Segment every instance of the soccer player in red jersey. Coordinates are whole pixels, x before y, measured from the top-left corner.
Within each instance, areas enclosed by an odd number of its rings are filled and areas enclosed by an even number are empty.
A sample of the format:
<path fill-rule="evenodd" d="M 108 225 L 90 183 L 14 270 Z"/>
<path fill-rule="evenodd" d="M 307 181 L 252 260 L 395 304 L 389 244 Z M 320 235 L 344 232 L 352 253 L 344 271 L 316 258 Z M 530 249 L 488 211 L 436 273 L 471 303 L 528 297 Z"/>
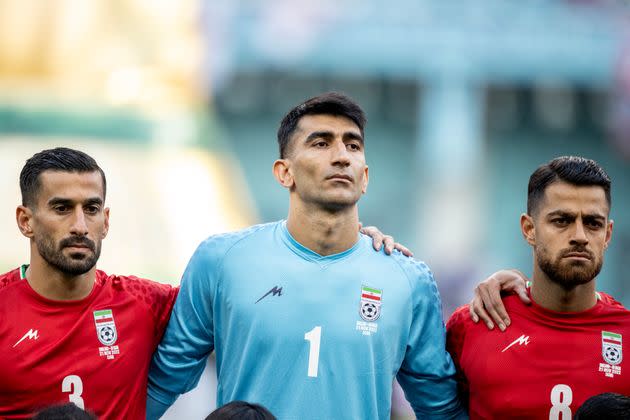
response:
<path fill-rule="evenodd" d="M 472 418 L 503 418 L 570 419 L 583 402 L 591 396 L 605 392 L 615 392 L 630 395 L 630 366 L 624 367 L 623 353 L 630 351 L 627 344 L 630 339 L 630 312 L 608 295 L 596 292 L 595 278 L 602 267 L 604 252 L 611 238 L 613 222 L 609 219 L 610 205 L 610 179 L 603 169 L 592 160 L 576 157 L 560 157 L 538 168 L 529 180 L 527 212 L 520 217 L 523 237 L 532 246 L 534 259 L 533 282 L 527 292 L 532 303 L 526 306 L 515 294 L 503 300 L 512 324 L 505 333 L 473 322 L 466 307 L 458 308 L 447 324 L 447 345 L 458 370 L 459 390 Z"/>
<path fill-rule="evenodd" d="M 20 175 L 22 203 L 16 210 L 17 224 L 22 234 L 30 239 L 30 263 L 0 276 L 0 418 L 13 419 L 28 418 L 44 407 L 55 404 L 71 402 L 94 413 L 102 419 L 144 419 L 148 371 L 151 358 L 166 326 L 177 292 L 175 288 L 131 276 L 108 275 L 94 267 L 100 255 L 101 243 L 109 229 L 109 209 L 105 207 L 106 180 L 103 171 L 90 156 L 72 149 L 56 148 L 38 153 L 28 160 Z"/>

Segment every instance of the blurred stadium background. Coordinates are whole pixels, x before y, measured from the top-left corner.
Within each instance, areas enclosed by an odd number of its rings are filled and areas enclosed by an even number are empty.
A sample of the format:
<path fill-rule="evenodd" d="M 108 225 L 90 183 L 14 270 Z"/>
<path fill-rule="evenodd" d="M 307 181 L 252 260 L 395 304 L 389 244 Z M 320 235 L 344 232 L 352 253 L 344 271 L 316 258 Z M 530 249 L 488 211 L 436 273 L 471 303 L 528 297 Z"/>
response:
<path fill-rule="evenodd" d="M 275 131 L 284 112 L 304 99 L 327 90 L 344 91 L 362 103 L 368 114 L 367 154 L 371 175 L 369 193 L 361 202 L 361 220 L 397 237 L 433 268 L 444 300 L 445 317 L 471 297 L 473 284 L 500 267 L 513 267 L 531 273 L 530 250 L 521 237 L 517 218 L 525 208 L 527 179 L 537 166 L 559 155 L 576 154 L 597 159 L 612 175 L 615 230 L 598 286 L 630 306 L 625 267 L 630 253 L 630 194 L 630 40 L 627 1 L 606 0 L 505 1 L 399 0 L 390 2 L 346 0 L 295 1 L 197 0 L 0 0 L 0 231 L 5 245 L 0 257 L 0 269 L 6 271 L 28 260 L 28 246 L 15 227 L 14 212 L 19 200 L 18 173 L 25 160 L 40 149 L 62 145 L 79 148 L 96 157 L 108 176 L 112 226 L 99 266 L 109 272 L 138 275 L 176 284 L 193 249 L 208 235 L 286 216 L 287 194 L 273 179 L 270 166 L 277 155 Z M 214 378 L 206 374 L 201 388 L 185 397 L 170 413 L 171 418 L 202 418 L 214 407 Z M 395 417 L 409 415 L 397 394 Z"/>

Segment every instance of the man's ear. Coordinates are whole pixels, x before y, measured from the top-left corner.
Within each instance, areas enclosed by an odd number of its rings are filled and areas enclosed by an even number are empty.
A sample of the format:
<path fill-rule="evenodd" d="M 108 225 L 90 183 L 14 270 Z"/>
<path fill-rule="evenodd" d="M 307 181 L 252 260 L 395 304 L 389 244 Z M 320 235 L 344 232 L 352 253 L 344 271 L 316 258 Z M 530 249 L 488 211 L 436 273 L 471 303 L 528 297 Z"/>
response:
<path fill-rule="evenodd" d="M 286 159 L 279 159 L 274 162 L 273 167 L 273 172 L 274 176 L 279 183 L 284 187 L 290 189 L 294 186 L 294 179 L 290 169 L 290 161 Z"/>
<path fill-rule="evenodd" d="M 535 227 L 533 219 L 529 214 L 523 213 L 520 218 L 521 230 L 524 238 L 530 245 L 535 246 Z"/>
<path fill-rule="evenodd" d="M 607 249 L 611 239 L 612 238 L 613 226 L 614 223 L 612 219 L 610 220 L 609 220 L 607 225 L 606 228 L 606 237 L 604 245 L 604 249 Z"/>
<path fill-rule="evenodd" d="M 364 171 L 364 178 L 362 188 L 362 192 L 364 195 L 367 191 L 367 189 L 369 181 L 369 172 L 368 167 L 366 164 Z"/>
<path fill-rule="evenodd" d="M 31 209 L 25 206 L 21 205 L 16 208 L 16 219 L 17 225 L 20 231 L 24 236 L 28 238 L 32 238 L 34 234 L 31 224 L 32 223 L 33 213 Z"/>
<path fill-rule="evenodd" d="M 107 236 L 109 228 L 109 224 L 110 208 L 106 207 L 105 209 L 104 207 L 104 229 L 102 235 L 102 239 L 103 239 Z"/>

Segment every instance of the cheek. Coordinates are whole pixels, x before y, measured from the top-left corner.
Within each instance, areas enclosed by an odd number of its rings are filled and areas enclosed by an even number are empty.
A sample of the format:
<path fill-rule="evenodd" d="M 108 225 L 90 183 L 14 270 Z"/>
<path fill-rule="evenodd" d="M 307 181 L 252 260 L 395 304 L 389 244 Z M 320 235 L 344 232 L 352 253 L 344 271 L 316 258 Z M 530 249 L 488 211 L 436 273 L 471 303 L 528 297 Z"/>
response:
<path fill-rule="evenodd" d="M 36 224 L 36 229 L 34 230 L 36 238 L 37 237 L 44 238 L 44 239 L 51 240 L 55 238 L 56 236 L 55 229 L 49 226 L 49 224 L 48 224 L 40 222 Z"/>
<path fill-rule="evenodd" d="M 95 236 L 100 237 L 102 237 L 104 233 L 106 230 L 105 222 L 105 218 L 104 217 L 100 217 L 97 221 L 94 222 L 90 230 L 90 231 L 94 232 Z"/>
<path fill-rule="evenodd" d="M 318 170 L 317 165 L 302 163 L 293 166 L 293 170 L 292 172 L 293 178 L 295 182 L 303 184 L 311 182 L 312 179 L 316 177 Z"/>

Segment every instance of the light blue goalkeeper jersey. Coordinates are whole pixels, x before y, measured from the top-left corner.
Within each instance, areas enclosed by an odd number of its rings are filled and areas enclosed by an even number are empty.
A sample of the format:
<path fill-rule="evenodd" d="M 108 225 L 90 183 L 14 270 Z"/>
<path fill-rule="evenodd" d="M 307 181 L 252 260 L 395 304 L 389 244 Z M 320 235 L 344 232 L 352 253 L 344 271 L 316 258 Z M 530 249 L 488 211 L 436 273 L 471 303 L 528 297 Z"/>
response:
<path fill-rule="evenodd" d="M 256 226 L 234 233 L 212 236 L 201 244 L 192 257 L 182 278 L 181 289 L 163 339 L 154 356 L 149 376 L 148 419 L 158 418 L 183 393 L 195 387 L 203 370 L 207 356 L 215 350 L 218 380 L 217 407 L 237 399 L 262 404 L 280 419 L 390 419 L 392 381 L 397 377 L 418 418 L 457 418 L 464 415 L 457 399 L 454 364 L 445 349 L 445 332 L 439 295 L 431 273 L 425 264 L 397 253 L 391 256 L 373 250 L 370 237 L 361 236 L 352 248 L 339 254 L 322 256 L 302 246 L 290 236 L 285 221 Z"/>

